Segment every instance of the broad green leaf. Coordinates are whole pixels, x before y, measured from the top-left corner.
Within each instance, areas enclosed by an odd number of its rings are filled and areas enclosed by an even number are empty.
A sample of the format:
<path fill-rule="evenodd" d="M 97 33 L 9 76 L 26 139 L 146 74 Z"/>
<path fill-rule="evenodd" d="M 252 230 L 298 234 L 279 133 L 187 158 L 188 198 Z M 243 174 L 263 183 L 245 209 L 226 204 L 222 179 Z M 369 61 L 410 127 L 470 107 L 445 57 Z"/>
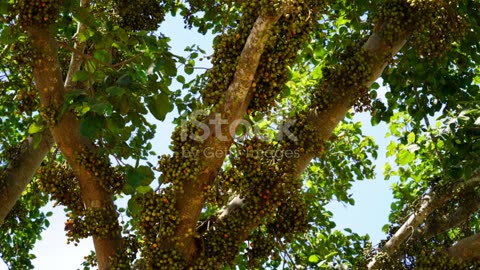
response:
<path fill-rule="evenodd" d="M 84 70 L 80 70 L 76 72 L 72 79 L 73 82 L 77 82 L 77 81 L 81 82 L 87 80 L 89 76 L 90 76 L 88 72 Z"/>
<path fill-rule="evenodd" d="M 44 130 L 45 126 L 41 123 L 37 122 L 32 123 L 29 127 L 28 130 L 29 135 L 30 134 L 33 134 L 38 133 Z"/>
<path fill-rule="evenodd" d="M 15 26 L 4 26 L 0 33 L 0 44 L 6 45 L 14 43 L 18 38 L 19 36 L 19 30 L 14 29 Z"/>
<path fill-rule="evenodd" d="M 81 135 L 90 138 L 95 138 L 96 136 L 100 131 L 103 126 L 103 118 L 95 114 L 89 113 L 88 113 L 86 117 L 81 119 L 80 122 L 80 131 Z"/>
<path fill-rule="evenodd" d="M 410 132 L 407 137 L 407 140 L 408 144 L 411 144 L 415 142 L 415 134 L 414 132 Z"/>
<path fill-rule="evenodd" d="M 106 90 L 107 93 L 113 96 L 121 96 L 126 93 L 126 89 L 122 87 L 114 86 L 110 86 L 112 87 L 108 87 Z"/>
<path fill-rule="evenodd" d="M 104 63 L 109 63 L 110 61 L 110 55 L 108 51 L 103 49 L 101 50 L 96 50 L 94 53 L 94 58 Z"/>
<path fill-rule="evenodd" d="M 415 158 L 415 154 L 411 152 L 408 149 L 404 149 L 399 152 L 396 159 L 398 164 L 402 166 L 406 165 L 413 161 Z"/>
<path fill-rule="evenodd" d="M 144 185 L 140 186 L 136 189 L 139 194 L 144 194 L 149 192 L 153 190 L 150 186 L 142 186 Z"/>
<path fill-rule="evenodd" d="M 160 93 L 159 95 L 151 97 L 146 98 L 147 106 L 149 110 L 155 118 L 161 121 L 164 121 L 167 113 L 172 111 L 174 107 L 168 97 L 165 93 Z"/>
<path fill-rule="evenodd" d="M 310 255 L 308 259 L 309 262 L 312 263 L 318 263 L 320 260 L 321 259 L 319 255 L 317 255 L 313 254 L 315 255 Z"/>
<path fill-rule="evenodd" d="M 150 184 L 153 181 L 154 177 L 153 171 L 148 167 L 146 166 L 140 166 L 136 168 L 131 167 L 127 170 L 126 177 L 126 183 L 130 185 L 132 187 L 136 189 L 140 186 L 146 186 Z"/>
<path fill-rule="evenodd" d="M 41 143 L 43 135 L 41 134 L 43 133 L 35 133 L 32 135 L 33 143 L 33 148 L 36 149 L 39 145 Z"/>
<path fill-rule="evenodd" d="M 178 82 L 182 83 L 180 84 L 185 84 L 185 77 L 181 75 L 178 75 L 180 76 L 176 76 L 178 77 L 176 78 Z"/>
<path fill-rule="evenodd" d="M 193 74 L 194 70 L 194 66 L 191 64 L 186 64 L 184 69 L 185 73 L 189 75 Z"/>

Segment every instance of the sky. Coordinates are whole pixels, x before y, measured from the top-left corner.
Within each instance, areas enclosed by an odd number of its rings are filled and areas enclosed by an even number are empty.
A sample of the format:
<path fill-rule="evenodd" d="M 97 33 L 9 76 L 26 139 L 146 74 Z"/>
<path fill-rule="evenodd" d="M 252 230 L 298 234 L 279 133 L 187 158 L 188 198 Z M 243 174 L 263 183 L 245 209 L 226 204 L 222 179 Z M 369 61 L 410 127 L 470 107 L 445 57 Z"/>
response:
<path fill-rule="evenodd" d="M 363 125 L 362 129 L 365 135 L 373 136 L 379 147 L 378 159 L 376 163 L 376 179 L 370 180 L 356 181 L 350 191 L 355 201 L 355 206 L 346 205 L 336 202 L 331 202 L 327 208 L 334 213 L 333 219 L 339 230 L 350 228 L 358 234 L 369 234 L 374 245 L 386 236 L 380 229 L 388 222 L 388 216 L 393 196 L 390 187 L 394 180 L 384 181 L 382 169 L 385 162 L 385 150 L 389 141 L 383 137 L 387 128 L 384 123 L 374 127 L 370 126 L 370 118 L 366 112 L 355 116 L 355 120 L 361 121 Z M 37 258 L 32 261 L 36 270 L 69 270 L 82 269 L 83 256 L 88 255 L 93 248 L 92 238 L 82 240 L 77 247 L 72 244 L 67 245 L 64 229 L 64 223 L 66 219 L 63 209 L 59 207 L 52 208 L 51 203 L 45 207 L 45 211 L 52 211 L 53 215 L 50 220 L 50 226 L 42 234 L 42 240 L 38 241 L 33 251 Z M 159 31 L 172 39 L 171 44 L 173 54 L 185 55 L 184 48 L 193 44 L 197 44 L 208 53 L 211 49 L 212 38 L 200 35 L 193 30 L 189 31 L 183 28 L 183 18 L 174 18 L 168 17 L 161 27 Z M 158 128 L 156 137 L 152 141 L 156 154 L 169 153 L 167 141 L 170 141 L 170 135 L 174 127 L 171 122 L 175 114 L 170 114 L 164 122 L 159 122 L 152 118 Z M 7 270 L 6 266 L 0 259 L 0 270 Z M 381 87 L 379 97 L 383 97 L 386 89 Z M 150 160 L 153 165 L 157 160 Z"/>

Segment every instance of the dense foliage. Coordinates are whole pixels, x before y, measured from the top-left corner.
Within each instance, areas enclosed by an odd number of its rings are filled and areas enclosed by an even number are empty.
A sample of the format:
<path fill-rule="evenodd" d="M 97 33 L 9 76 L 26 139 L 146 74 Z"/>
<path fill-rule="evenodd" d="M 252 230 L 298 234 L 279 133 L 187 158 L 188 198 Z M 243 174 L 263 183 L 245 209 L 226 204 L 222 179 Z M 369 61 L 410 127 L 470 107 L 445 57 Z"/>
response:
<path fill-rule="evenodd" d="M 476 0 L 389 0 L 381 1 L 281 0 L 224 1 L 116 0 L 9 0 L 0 2 L 0 131 L 0 255 L 11 269 L 33 269 L 31 249 L 52 215 L 41 211 L 49 200 L 66 207 L 65 234 L 73 244 L 92 236 L 96 253 L 87 255 L 83 268 L 116 269 L 298 269 L 336 268 L 343 269 L 470 269 L 478 264 L 480 254 L 465 251 L 476 245 L 479 224 L 480 87 L 480 3 Z M 397 177 L 389 223 L 384 228 L 389 237 L 378 244 L 350 230 L 338 231 L 326 206 L 332 200 L 354 205 L 349 189 L 354 181 L 373 178 L 378 147 L 373 138 L 362 135 L 361 124 L 352 119 L 356 112 L 370 112 L 372 124 L 389 123 L 387 154 L 396 164 L 385 164 L 384 178 Z M 197 44 L 188 44 L 183 55 L 172 54 L 169 37 L 156 30 L 168 16 L 182 16 L 186 28 L 214 38 L 211 56 Z M 176 114 L 171 142 L 153 139 L 161 131 L 151 120 L 165 121 L 167 114 Z M 169 144 L 171 154 L 158 156 L 153 150 L 155 144 Z M 379 77 L 388 90 L 384 99 L 378 98 Z M 121 209 L 114 201 L 127 197 L 129 206 Z M 206 70 L 198 68 L 198 62 L 208 60 L 212 65 Z M 155 156 L 158 163 L 149 162 Z"/>

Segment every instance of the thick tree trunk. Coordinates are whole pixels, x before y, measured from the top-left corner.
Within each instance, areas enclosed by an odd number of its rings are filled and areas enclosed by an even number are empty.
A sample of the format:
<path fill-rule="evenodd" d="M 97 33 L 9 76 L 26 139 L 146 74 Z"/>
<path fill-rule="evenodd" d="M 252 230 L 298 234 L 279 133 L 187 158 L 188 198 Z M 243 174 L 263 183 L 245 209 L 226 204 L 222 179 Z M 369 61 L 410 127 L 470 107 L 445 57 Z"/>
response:
<path fill-rule="evenodd" d="M 49 130 L 45 130 L 42 134 L 42 140 L 35 148 L 33 138 L 31 135 L 18 146 L 18 153 L 13 162 L 7 166 L 4 172 L 0 174 L 0 178 L 5 177 L 2 179 L 2 187 L 0 187 L 0 225 L 3 223 L 5 218 L 21 195 L 36 172 L 42 161 L 53 145 L 53 139 Z"/>
<path fill-rule="evenodd" d="M 4 188 L 0 190 L 0 205 L 5 206 L 0 211 L 0 226 L 4 221 L 5 217 L 13 207 L 40 165 L 45 156 L 53 145 L 54 141 L 51 132 L 47 129 L 42 134 L 42 139 L 38 146 L 34 148 L 33 137 L 29 136 L 19 147 L 19 156 L 16 157 L 15 164 L 9 164 L 4 174 L 5 179 L 3 184 Z M 71 59 L 64 86 L 68 90 L 73 88 L 73 76 L 80 69 L 83 62 L 83 57 L 77 53 L 73 53 Z M 75 48 L 77 52 L 83 52 L 87 44 L 75 41 Z M 86 31 L 86 26 L 78 22 L 76 36 L 81 32 Z M 80 5 L 84 7 L 88 6 L 88 0 L 81 0 Z"/>
<path fill-rule="evenodd" d="M 95 151 L 94 147 L 88 139 L 80 135 L 79 122 L 73 112 L 67 111 L 64 115 L 58 116 L 59 110 L 63 105 L 66 91 L 62 82 L 61 69 L 58 59 L 58 45 L 56 40 L 52 34 L 45 28 L 40 26 L 30 26 L 28 29 L 29 36 L 35 55 L 33 62 L 33 72 L 37 89 L 39 93 L 42 107 L 45 110 L 49 110 L 50 114 L 46 120 L 49 124 L 50 130 L 63 155 L 70 165 L 79 181 L 83 201 L 86 209 L 103 209 L 109 211 L 114 211 L 113 195 L 108 193 L 100 184 L 102 180 L 79 162 L 78 154 L 81 153 L 83 148 L 91 152 Z M 98 265 L 101 270 L 110 268 L 111 258 L 121 246 L 121 236 L 119 232 L 107 237 L 93 236 Z M 119 226 L 116 220 L 116 226 Z"/>

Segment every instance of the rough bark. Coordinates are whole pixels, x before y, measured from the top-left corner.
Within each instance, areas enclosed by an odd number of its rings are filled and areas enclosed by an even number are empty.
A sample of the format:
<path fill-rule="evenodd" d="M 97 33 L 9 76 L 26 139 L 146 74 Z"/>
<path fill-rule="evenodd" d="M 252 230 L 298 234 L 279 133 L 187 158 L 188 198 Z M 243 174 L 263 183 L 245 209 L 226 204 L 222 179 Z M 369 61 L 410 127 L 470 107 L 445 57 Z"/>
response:
<path fill-rule="evenodd" d="M 435 236 L 460 225 L 470 218 L 474 213 L 480 210 L 480 194 L 476 193 L 476 194 L 472 196 L 468 196 L 468 200 L 460 202 L 458 207 L 454 210 L 449 212 L 443 211 L 443 209 L 438 209 L 438 213 L 446 213 L 437 218 L 428 218 L 424 223 L 424 225 L 417 229 L 412 237 L 413 242 L 418 239 L 428 240 Z"/>
<path fill-rule="evenodd" d="M 49 130 L 44 130 L 41 141 L 35 148 L 33 138 L 31 135 L 18 146 L 18 153 L 13 162 L 9 164 L 3 173 L 2 185 L 0 189 L 0 205 L 2 206 L 0 209 L 0 225 L 3 224 L 5 218 L 10 211 L 12 209 L 34 175 L 42 161 L 53 145 L 53 139 Z"/>
<path fill-rule="evenodd" d="M 411 214 L 407 220 L 387 242 L 380 250 L 380 253 L 384 253 L 391 255 L 402 245 L 425 220 L 432 212 L 442 206 L 452 198 L 456 194 L 460 191 L 476 185 L 480 180 L 480 172 L 478 169 L 469 180 L 466 181 L 462 180 L 458 181 L 449 192 L 439 194 L 431 191 L 431 193 L 424 196 L 418 210 Z M 368 269 L 379 269 L 380 266 L 374 257 L 368 265 Z"/>
<path fill-rule="evenodd" d="M 33 74 L 35 79 L 36 87 L 39 93 L 42 108 L 48 108 L 54 112 L 47 120 L 50 124 L 49 127 L 55 141 L 58 145 L 63 155 L 75 173 L 79 181 L 83 201 L 86 208 L 94 208 L 115 209 L 113 202 L 113 196 L 106 191 L 100 184 L 100 179 L 81 165 L 76 155 L 81 152 L 81 147 L 94 152 L 94 147 L 90 141 L 86 138 L 81 136 L 79 128 L 79 122 L 73 112 L 68 111 L 60 116 L 56 115 L 63 104 L 66 90 L 63 84 L 61 73 L 61 68 L 58 58 L 58 45 L 56 40 L 46 27 L 36 26 L 30 26 L 28 29 L 29 36 L 35 55 L 33 62 Z M 117 233 L 108 238 L 93 237 L 94 243 L 99 269 L 110 269 L 111 258 L 121 246 L 121 234 Z"/>
<path fill-rule="evenodd" d="M 461 263 L 466 263 L 474 261 L 480 261 L 480 234 L 476 234 L 471 236 L 464 238 L 460 240 L 454 245 L 446 250 L 447 254 L 452 257 L 457 261 Z"/>
<path fill-rule="evenodd" d="M 328 95 L 331 95 L 335 101 L 329 105 L 327 110 L 317 110 L 317 108 L 311 108 L 307 120 L 314 128 L 314 134 L 322 139 L 327 140 L 335 128 L 345 116 L 347 112 L 352 106 L 351 102 L 354 92 L 349 89 L 342 89 L 335 85 L 327 82 Z M 369 88 L 379 77 L 390 60 L 402 47 L 406 43 L 407 33 L 401 33 L 393 43 L 386 42 L 378 32 L 374 32 L 363 46 L 363 49 L 366 55 L 383 56 L 370 58 L 368 62 L 372 71 L 371 75 L 365 83 L 366 84 L 359 86 Z M 294 177 L 298 179 L 310 163 L 312 159 L 317 156 L 313 153 L 303 152 L 294 164 Z M 238 240 L 238 244 L 247 239 L 252 230 L 258 226 L 261 219 L 257 218 L 253 218 L 246 223 L 242 229 L 237 230 L 238 234 L 230 236 Z M 238 214 L 238 209 L 243 206 L 243 200 L 240 198 L 235 198 L 226 208 L 224 212 L 220 214 L 220 219 L 227 219 L 231 215 Z M 345 92 L 345 96 L 341 98 L 336 98 L 343 92 Z M 263 203 L 260 199 L 259 203 Z M 349 74 L 344 75 L 349 77 Z"/>
<path fill-rule="evenodd" d="M 0 192 L 0 205 L 5 206 L 0 211 L 0 225 L 3 223 L 6 216 L 15 204 L 40 165 L 45 156 L 53 145 L 54 141 L 51 133 L 48 129 L 43 132 L 41 142 L 34 148 L 33 137 L 31 136 L 24 140 L 19 147 L 20 152 L 15 160 L 15 164 L 9 164 L 4 174 L 4 188 Z M 85 49 L 86 44 L 75 40 L 75 48 L 79 53 L 73 53 L 71 59 L 64 86 L 67 90 L 73 88 L 73 76 L 80 69 L 84 58 L 80 55 Z M 76 36 L 81 32 L 86 31 L 86 26 L 78 22 Z M 81 6 L 88 6 L 88 0 L 81 0 Z M 8 46 L 4 51 L 8 51 Z"/>
<path fill-rule="evenodd" d="M 259 16 L 254 25 L 243 49 L 239 59 L 233 80 L 226 92 L 223 103 L 217 111 L 208 116 L 205 122 L 210 128 L 211 134 L 202 145 L 203 149 L 217 149 L 222 150 L 223 156 L 219 155 L 204 159 L 195 182 L 188 182 L 184 183 L 182 188 L 183 192 L 178 193 L 176 197 L 176 209 L 179 215 L 179 223 L 174 234 L 180 238 L 175 244 L 176 249 L 181 252 L 186 261 L 193 262 L 197 251 L 196 249 L 194 236 L 187 232 L 194 231 L 202 209 L 205 203 L 205 198 L 202 194 L 205 186 L 210 185 L 217 175 L 224 161 L 227 151 L 233 143 L 233 138 L 230 136 L 229 129 L 237 128 L 229 124 L 239 122 L 234 120 L 243 119 L 252 96 L 251 86 L 265 45 L 269 37 L 269 31 L 278 20 L 281 14 L 274 16 Z M 172 244 L 168 241 L 165 241 L 164 249 L 170 249 Z M 216 126 L 221 126 L 221 130 L 222 134 L 216 134 Z"/>

